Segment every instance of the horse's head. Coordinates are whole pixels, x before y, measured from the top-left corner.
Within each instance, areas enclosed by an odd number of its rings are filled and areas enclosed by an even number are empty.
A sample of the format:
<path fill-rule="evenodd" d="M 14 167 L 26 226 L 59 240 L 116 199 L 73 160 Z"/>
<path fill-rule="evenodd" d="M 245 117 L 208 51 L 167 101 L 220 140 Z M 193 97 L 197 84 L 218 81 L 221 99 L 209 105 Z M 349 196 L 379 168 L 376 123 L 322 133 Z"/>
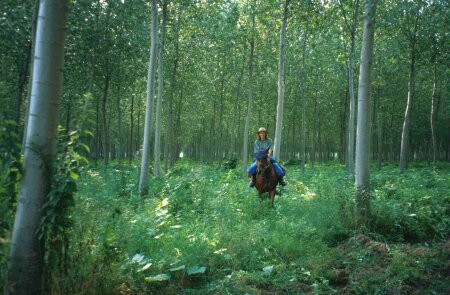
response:
<path fill-rule="evenodd" d="M 259 174 L 266 170 L 267 169 L 269 164 L 270 164 L 268 153 L 268 152 L 267 148 L 266 150 L 259 150 L 256 155 L 257 169 L 257 174 Z"/>

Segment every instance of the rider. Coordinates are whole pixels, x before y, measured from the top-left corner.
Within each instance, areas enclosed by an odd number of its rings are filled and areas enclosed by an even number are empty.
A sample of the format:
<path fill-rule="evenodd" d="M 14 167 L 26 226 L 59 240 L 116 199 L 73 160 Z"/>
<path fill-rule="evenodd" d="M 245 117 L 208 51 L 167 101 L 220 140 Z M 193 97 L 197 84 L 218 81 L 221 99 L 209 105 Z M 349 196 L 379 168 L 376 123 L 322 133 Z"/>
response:
<path fill-rule="evenodd" d="M 283 178 L 285 174 L 285 172 L 272 156 L 272 139 L 268 138 L 267 130 L 263 127 L 260 127 L 257 133 L 257 138 L 254 144 L 254 152 L 255 156 L 260 150 L 267 150 L 272 164 L 274 167 L 280 185 L 285 186 L 286 184 Z M 256 165 L 257 167 L 256 161 L 247 169 L 247 176 L 253 178 L 249 184 L 250 188 L 255 186 L 256 172 Z"/>

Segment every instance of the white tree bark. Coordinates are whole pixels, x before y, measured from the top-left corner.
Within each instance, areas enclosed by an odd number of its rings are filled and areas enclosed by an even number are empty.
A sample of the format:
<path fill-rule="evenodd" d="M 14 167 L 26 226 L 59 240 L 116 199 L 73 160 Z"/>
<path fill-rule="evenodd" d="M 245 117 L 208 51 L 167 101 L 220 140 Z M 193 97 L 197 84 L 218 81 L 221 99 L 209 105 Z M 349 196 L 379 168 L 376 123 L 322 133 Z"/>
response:
<path fill-rule="evenodd" d="M 302 173 L 305 173 L 306 157 L 306 101 L 305 89 L 306 77 L 306 69 L 305 61 L 306 49 L 308 33 L 309 25 L 309 20 L 307 23 L 304 34 L 304 40 L 302 58 L 302 75 L 301 88 L 300 90 L 302 95 L 301 102 L 301 135 L 300 133 L 301 141 L 300 147 L 301 167 Z"/>
<path fill-rule="evenodd" d="M 284 79 L 285 71 L 284 67 L 285 63 L 285 40 L 286 30 L 288 15 L 288 8 L 290 0 L 286 0 L 284 7 L 283 19 L 281 28 L 280 33 L 279 64 L 278 75 L 278 101 L 277 105 L 276 126 L 274 144 L 273 154 L 275 158 L 278 158 L 280 154 L 280 149 L 282 128 L 283 114 L 284 101 L 285 87 L 285 83 Z"/>
<path fill-rule="evenodd" d="M 353 11 L 352 21 L 351 24 L 348 21 L 345 10 L 342 0 L 340 0 L 339 3 L 343 14 L 344 20 L 351 37 L 351 46 L 348 61 L 348 82 L 349 104 L 348 132 L 347 157 L 347 167 L 349 175 L 353 176 L 354 171 L 355 151 L 354 149 L 355 145 L 355 103 L 353 82 L 354 78 L 353 69 L 354 65 L 355 45 L 355 39 L 357 19 L 358 14 L 359 10 L 359 0 L 356 0 L 355 7 Z"/>
<path fill-rule="evenodd" d="M 400 171 L 403 171 L 407 169 L 409 163 L 410 149 L 410 133 L 411 119 L 412 105 L 414 93 L 415 69 L 415 62 L 414 57 L 411 62 L 410 69 L 409 81 L 408 86 L 408 90 L 407 103 L 404 118 L 401 140 L 400 162 L 399 165 Z"/>
<path fill-rule="evenodd" d="M 253 67 L 254 45 L 254 39 L 255 17 L 255 10 L 254 12 L 255 7 L 253 2 L 251 13 L 251 25 L 250 48 L 249 70 L 248 103 L 246 120 L 245 122 L 243 146 L 243 171 L 245 174 L 247 170 L 248 158 L 248 143 L 249 129 L 251 113 L 252 102 L 253 84 Z"/>
<path fill-rule="evenodd" d="M 31 53 L 33 54 L 35 50 L 37 24 L 37 20 L 39 12 L 40 0 L 35 0 L 35 5 L 33 13 L 32 26 L 32 44 Z M 30 60 L 29 64 L 30 74 L 28 86 L 28 95 L 26 103 L 26 113 L 25 118 L 28 118 L 31 98 L 31 92 L 33 76 L 33 63 L 34 57 L 31 57 Z M 27 120 L 25 120 L 24 125 L 24 132 L 22 138 L 22 144 L 21 151 L 23 155 L 25 147 L 26 143 L 27 125 L 28 124 Z"/>
<path fill-rule="evenodd" d="M 155 62 L 157 47 L 157 7 L 156 0 L 152 0 L 151 4 L 152 10 L 151 42 L 150 54 L 150 58 L 148 70 L 147 92 L 146 105 L 146 109 L 144 131 L 144 137 L 142 157 L 140 176 L 139 185 L 139 195 L 146 195 L 148 192 L 149 175 L 150 153 L 150 144 L 152 121 L 153 106 L 154 88 L 155 66 Z"/>
<path fill-rule="evenodd" d="M 411 120 L 412 106 L 415 93 L 415 78 L 416 44 L 417 33 L 418 25 L 418 21 L 420 8 L 417 8 L 416 12 L 413 32 L 409 32 L 408 38 L 409 36 L 411 50 L 410 57 L 410 70 L 409 75 L 408 90 L 407 103 L 404 118 L 401 141 L 400 159 L 399 168 L 401 172 L 407 169 L 409 163 L 410 153 L 410 138 Z"/>
<path fill-rule="evenodd" d="M 363 20 L 363 35 L 360 66 L 360 72 L 358 94 L 357 134 L 356 135 L 356 163 L 355 167 L 356 205 L 356 214 L 357 222 L 360 226 L 366 224 L 370 216 L 370 171 L 369 167 L 370 153 L 370 139 L 371 135 L 370 128 L 370 113 L 371 72 L 373 53 L 373 49 L 375 25 L 375 16 L 377 0 L 366 0 L 365 5 L 365 12 Z"/>
<path fill-rule="evenodd" d="M 64 44 L 67 1 L 55 0 L 41 0 L 40 4 L 36 35 L 30 105 L 25 143 L 24 166 L 24 175 L 21 184 L 9 255 L 8 271 L 4 294 L 41 294 L 44 250 L 42 242 L 38 239 L 36 232 L 43 214 L 43 207 L 51 186 L 52 162 L 56 152 L 57 128 L 59 117 L 59 109 L 63 77 L 62 73 L 64 54 Z"/>
<path fill-rule="evenodd" d="M 166 24 L 167 1 L 163 0 L 163 4 L 161 34 L 161 38 L 159 51 L 158 66 L 158 89 L 157 108 L 156 112 L 155 133 L 154 161 L 154 176 L 159 178 L 160 174 L 160 168 L 161 146 L 160 140 L 161 126 L 161 112 L 163 96 L 164 75 L 163 71 L 164 53 L 164 47 Z"/>
<path fill-rule="evenodd" d="M 432 151 L 432 156 L 431 160 L 433 168 L 434 169 L 435 169 L 436 163 L 436 147 L 435 126 L 435 115 L 436 95 L 437 73 L 437 64 L 435 60 L 434 64 L 433 79 L 433 86 L 431 103 L 430 120 L 431 135 Z"/>

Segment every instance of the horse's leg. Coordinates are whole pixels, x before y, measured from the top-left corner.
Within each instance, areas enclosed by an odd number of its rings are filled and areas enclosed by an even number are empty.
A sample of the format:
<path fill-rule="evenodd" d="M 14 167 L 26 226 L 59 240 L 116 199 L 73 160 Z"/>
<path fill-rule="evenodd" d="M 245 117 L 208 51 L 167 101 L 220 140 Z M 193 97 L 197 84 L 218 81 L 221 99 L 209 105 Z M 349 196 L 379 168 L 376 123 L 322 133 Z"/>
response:
<path fill-rule="evenodd" d="M 273 208 L 274 206 L 275 190 L 276 189 L 274 189 L 270 191 L 269 194 L 271 205 Z"/>

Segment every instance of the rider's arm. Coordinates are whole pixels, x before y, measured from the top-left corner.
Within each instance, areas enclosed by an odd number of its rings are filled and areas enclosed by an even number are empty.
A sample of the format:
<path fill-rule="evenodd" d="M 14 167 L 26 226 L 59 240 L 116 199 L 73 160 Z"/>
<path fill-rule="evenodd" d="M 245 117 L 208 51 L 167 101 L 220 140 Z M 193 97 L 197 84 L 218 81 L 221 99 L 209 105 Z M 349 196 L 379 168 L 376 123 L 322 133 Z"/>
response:
<path fill-rule="evenodd" d="M 269 139 L 269 147 L 268 154 L 270 157 L 273 153 L 273 148 L 272 150 L 273 143 L 271 139 L 269 137 L 268 141 Z"/>

